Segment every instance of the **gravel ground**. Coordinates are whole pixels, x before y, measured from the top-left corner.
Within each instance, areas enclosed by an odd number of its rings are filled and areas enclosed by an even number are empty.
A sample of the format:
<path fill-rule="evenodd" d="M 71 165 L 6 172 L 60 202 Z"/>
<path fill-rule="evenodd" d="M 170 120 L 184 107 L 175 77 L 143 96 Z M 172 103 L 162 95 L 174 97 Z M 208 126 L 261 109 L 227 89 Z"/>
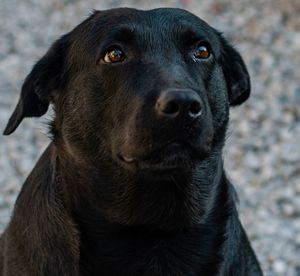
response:
<path fill-rule="evenodd" d="M 299 68 L 300 62 L 300 1 L 296 0 L 208 1 L 185 0 L 179 1 L 151 1 L 117 0 L 113 1 L 31 0 L 0 0 L 0 130 L 4 129 L 7 120 L 17 101 L 21 84 L 34 63 L 56 38 L 76 25 L 87 16 L 92 9 L 105 9 L 118 6 L 128 6 L 146 8 L 164 6 L 183 7 L 195 13 L 220 30 L 233 42 L 243 55 L 252 77 L 252 97 L 246 104 L 233 110 L 227 145 L 224 156 L 229 177 L 236 186 L 240 199 L 241 218 L 249 235 L 266 275 L 283 275 L 300 276 L 300 100 Z M 17 131 L 10 137 L 0 136 L 0 232 L 9 220 L 15 199 L 23 182 L 47 144 L 46 127 L 47 118 L 24 121 Z"/>

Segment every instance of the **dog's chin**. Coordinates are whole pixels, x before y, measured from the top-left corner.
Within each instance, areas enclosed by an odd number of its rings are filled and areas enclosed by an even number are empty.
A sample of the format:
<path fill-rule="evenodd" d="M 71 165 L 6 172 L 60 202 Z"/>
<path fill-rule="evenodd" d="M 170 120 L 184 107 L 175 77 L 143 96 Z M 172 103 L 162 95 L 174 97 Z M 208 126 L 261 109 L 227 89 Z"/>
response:
<path fill-rule="evenodd" d="M 117 157 L 118 163 L 125 169 L 133 171 L 151 171 L 164 173 L 168 173 L 174 171 L 183 170 L 187 170 L 192 168 L 200 163 L 204 160 L 208 158 L 210 154 L 210 145 L 199 147 L 194 147 L 189 144 L 181 142 L 172 142 L 157 149 L 149 153 L 146 153 L 141 156 L 131 156 L 124 154 L 118 154 Z"/>

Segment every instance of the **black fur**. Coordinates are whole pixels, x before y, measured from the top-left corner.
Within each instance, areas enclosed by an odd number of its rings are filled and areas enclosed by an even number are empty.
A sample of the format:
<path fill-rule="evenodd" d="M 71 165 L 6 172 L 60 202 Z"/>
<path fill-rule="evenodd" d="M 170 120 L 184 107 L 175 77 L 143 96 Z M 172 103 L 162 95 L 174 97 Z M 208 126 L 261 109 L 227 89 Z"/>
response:
<path fill-rule="evenodd" d="M 4 276 L 62 276 L 122 275 L 126 276 L 259 275 L 263 275 L 239 220 L 235 205 L 235 193 L 224 172 L 222 154 L 229 114 L 229 107 L 240 104 L 250 96 L 250 82 L 248 72 L 240 55 L 218 32 L 193 14 L 179 9 L 158 9 L 147 11 L 123 8 L 104 11 L 96 11 L 86 20 L 56 42 L 34 67 L 24 82 L 19 102 L 3 134 L 11 134 L 25 117 L 42 116 L 47 110 L 50 103 L 55 107 L 55 118 L 51 125 L 52 141 L 27 179 L 17 200 L 11 221 L 0 241 L 0 274 Z M 125 53 L 125 60 L 114 63 L 106 63 L 103 56 L 116 47 Z M 162 110 L 160 103 L 167 93 L 176 100 L 175 108 Z M 212 53 L 208 58 L 196 58 L 195 52 L 200 42 Z"/>

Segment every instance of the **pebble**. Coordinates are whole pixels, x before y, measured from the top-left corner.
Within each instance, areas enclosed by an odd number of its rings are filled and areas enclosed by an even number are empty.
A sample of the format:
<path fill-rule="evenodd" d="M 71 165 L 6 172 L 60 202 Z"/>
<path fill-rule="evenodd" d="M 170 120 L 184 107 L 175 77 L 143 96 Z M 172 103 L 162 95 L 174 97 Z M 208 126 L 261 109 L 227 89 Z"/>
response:
<path fill-rule="evenodd" d="M 274 271 L 277 275 L 279 274 L 283 274 L 286 270 L 286 266 L 285 262 L 281 261 L 282 260 L 279 260 L 275 261 L 273 265 Z"/>
<path fill-rule="evenodd" d="M 88 15 L 93 8 L 104 9 L 118 6 L 129 6 L 139 8 L 153 8 L 161 6 L 183 7 L 198 15 L 225 34 L 242 54 L 250 72 L 252 83 L 252 93 L 250 99 L 243 106 L 232 109 L 227 144 L 224 153 L 225 166 L 229 177 L 237 189 L 240 200 L 239 208 L 241 218 L 266 275 L 300 276 L 300 107 L 299 65 L 300 61 L 300 4 L 299 0 L 271 1 L 260 0 L 254 1 L 219 1 L 201 0 L 201 4 L 195 0 L 112 0 L 60 1 L 46 0 L 42 1 L 2 0 L 0 6 L 0 130 L 3 130 L 18 98 L 21 85 L 33 64 L 46 50 L 55 39 L 75 26 Z M 0 136 L 0 232 L 4 229 L 9 220 L 15 199 L 24 181 L 48 142 L 41 120 L 25 120 L 14 134 L 8 137 Z"/>

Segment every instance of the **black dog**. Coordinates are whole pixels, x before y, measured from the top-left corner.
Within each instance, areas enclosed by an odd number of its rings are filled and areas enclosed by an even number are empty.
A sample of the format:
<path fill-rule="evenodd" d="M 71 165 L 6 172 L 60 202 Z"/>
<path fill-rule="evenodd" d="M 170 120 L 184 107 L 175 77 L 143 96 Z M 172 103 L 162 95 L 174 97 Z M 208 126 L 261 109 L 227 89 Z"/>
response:
<path fill-rule="evenodd" d="M 1 275 L 9 276 L 70 276 L 117 275 L 136 276 L 263 275 L 239 220 L 235 205 L 235 192 L 224 174 L 222 155 L 230 107 L 240 104 L 248 98 L 250 91 L 249 75 L 241 57 L 217 31 L 189 12 L 177 9 L 158 9 L 147 11 L 131 9 L 115 9 L 106 11 L 96 11 L 72 31 L 55 42 L 43 58 L 36 64 L 24 83 L 19 102 L 3 134 L 11 134 L 25 117 L 42 116 L 52 102 L 56 115 L 51 127 L 52 141 L 26 181 L 17 200 L 11 221 L 1 239 Z"/>

